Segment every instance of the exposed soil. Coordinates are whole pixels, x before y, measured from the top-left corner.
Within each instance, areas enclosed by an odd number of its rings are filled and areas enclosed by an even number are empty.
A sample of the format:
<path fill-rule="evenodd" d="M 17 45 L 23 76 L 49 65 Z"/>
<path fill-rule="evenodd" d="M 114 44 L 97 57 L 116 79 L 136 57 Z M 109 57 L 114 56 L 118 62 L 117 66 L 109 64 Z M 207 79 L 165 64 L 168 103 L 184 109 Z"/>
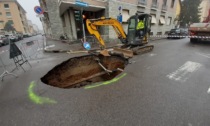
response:
<path fill-rule="evenodd" d="M 56 66 L 51 70 L 44 76 L 41 79 L 42 82 L 49 85 L 62 88 L 68 88 L 79 87 L 92 83 L 110 80 L 112 79 L 121 73 L 121 71 L 116 71 L 109 74 L 103 70 L 96 59 L 99 59 L 101 64 L 110 70 L 115 70 L 118 68 L 124 69 L 128 62 L 126 59 L 120 56 L 107 56 L 109 57 L 90 55 L 85 55 L 87 56 L 74 57 Z"/>

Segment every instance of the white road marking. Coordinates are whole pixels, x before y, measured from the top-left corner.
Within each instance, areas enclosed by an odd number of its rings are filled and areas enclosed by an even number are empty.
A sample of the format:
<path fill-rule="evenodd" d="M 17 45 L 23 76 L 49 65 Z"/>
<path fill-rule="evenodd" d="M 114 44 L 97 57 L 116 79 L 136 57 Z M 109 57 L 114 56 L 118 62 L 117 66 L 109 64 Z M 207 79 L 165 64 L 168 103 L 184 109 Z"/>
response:
<path fill-rule="evenodd" d="M 38 48 L 37 51 L 43 50 L 43 48 Z"/>
<path fill-rule="evenodd" d="M 194 126 L 190 123 L 188 123 L 188 126 Z"/>
<path fill-rule="evenodd" d="M 204 57 L 209 58 L 210 58 L 210 55 L 208 54 L 201 53 L 197 52 L 196 54 L 197 54 Z"/>
<path fill-rule="evenodd" d="M 9 51 L 7 50 L 2 50 L 0 53 L 0 54 L 4 54 L 2 53 Z"/>
<path fill-rule="evenodd" d="M 190 74 L 198 70 L 202 65 L 202 64 L 190 61 L 187 61 L 185 64 L 180 67 L 175 71 L 167 75 L 168 78 L 176 81 L 184 82 L 189 78 Z"/>
<path fill-rule="evenodd" d="M 156 54 L 151 53 L 151 54 L 148 55 L 152 57 L 158 55 Z"/>
<path fill-rule="evenodd" d="M 209 89 L 207 91 L 208 94 L 210 94 L 210 86 Z"/>
<path fill-rule="evenodd" d="M 51 48 L 56 46 L 54 45 L 48 45 L 50 46 L 46 46 L 45 49 Z"/>

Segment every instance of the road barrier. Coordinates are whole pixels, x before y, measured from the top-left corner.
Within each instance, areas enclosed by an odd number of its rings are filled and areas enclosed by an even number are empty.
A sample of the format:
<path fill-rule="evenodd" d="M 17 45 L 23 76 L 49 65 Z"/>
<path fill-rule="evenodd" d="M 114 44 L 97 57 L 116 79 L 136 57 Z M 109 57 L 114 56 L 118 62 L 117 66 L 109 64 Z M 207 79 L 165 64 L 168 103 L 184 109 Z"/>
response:
<path fill-rule="evenodd" d="M 210 36 L 185 36 L 171 35 L 153 35 L 149 37 L 155 37 L 168 38 L 168 37 L 171 38 L 186 38 L 184 37 L 191 38 L 199 38 L 203 39 L 201 38 L 206 39 L 210 38 Z"/>
<path fill-rule="evenodd" d="M 23 42 L 20 44 L 20 48 L 21 50 L 24 54 L 26 58 L 32 59 L 32 57 L 37 57 L 40 51 L 44 50 L 43 49 L 42 44 L 43 46 L 42 41 L 38 40 L 34 40 L 34 41 Z"/>

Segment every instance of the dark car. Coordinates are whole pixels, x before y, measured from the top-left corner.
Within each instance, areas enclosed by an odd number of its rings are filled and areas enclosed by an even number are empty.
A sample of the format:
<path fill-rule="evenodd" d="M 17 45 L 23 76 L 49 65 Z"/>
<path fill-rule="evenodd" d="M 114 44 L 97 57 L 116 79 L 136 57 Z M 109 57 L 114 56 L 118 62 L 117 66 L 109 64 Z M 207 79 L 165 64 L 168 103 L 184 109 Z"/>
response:
<path fill-rule="evenodd" d="M 169 33 L 168 34 L 168 39 L 171 38 L 185 38 L 187 35 L 188 34 L 186 30 L 181 28 L 176 28 L 178 29 L 171 29 Z"/>
<path fill-rule="evenodd" d="M 17 34 L 18 40 L 23 40 L 23 35 L 21 34 Z"/>

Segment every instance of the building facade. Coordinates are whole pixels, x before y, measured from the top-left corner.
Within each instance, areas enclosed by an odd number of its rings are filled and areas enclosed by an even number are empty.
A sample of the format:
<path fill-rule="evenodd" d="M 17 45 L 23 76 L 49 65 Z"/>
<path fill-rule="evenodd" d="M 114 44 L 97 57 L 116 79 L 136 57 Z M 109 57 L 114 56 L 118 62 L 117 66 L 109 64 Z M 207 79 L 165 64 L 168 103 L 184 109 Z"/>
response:
<path fill-rule="evenodd" d="M 4 29 L 5 24 L 8 22 L 10 22 L 13 26 L 17 32 L 22 33 L 28 33 L 29 31 L 28 23 L 27 20 L 26 16 L 26 12 L 20 4 L 15 0 L 0 0 L 0 28 L 2 32 Z"/>
<path fill-rule="evenodd" d="M 88 3 L 88 7 L 84 7 L 82 15 L 83 15 L 84 21 L 85 24 L 85 19 L 98 18 L 103 16 L 106 17 L 111 17 L 116 18 L 121 12 L 123 19 L 122 25 L 127 33 L 127 26 L 128 24 L 127 19 L 131 16 L 137 13 L 141 14 L 146 12 L 152 16 L 152 22 L 151 35 L 162 35 L 166 33 L 176 26 L 176 19 L 178 11 L 177 6 L 180 6 L 180 0 L 84 0 L 82 1 Z M 82 38 L 82 18 L 79 16 L 81 12 L 81 7 L 79 7 L 75 4 L 75 0 L 40 0 L 40 4 L 42 8 L 46 9 L 46 13 L 44 14 L 43 23 L 45 33 L 49 36 L 51 35 L 54 38 L 59 38 L 60 34 L 66 33 L 71 40 Z M 115 31 L 111 28 L 107 27 L 99 28 L 101 34 L 107 36 L 111 38 L 116 38 Z M 88 33 L 86 29 L 86 34 L 88 37 Z"/>
<path fill-rule="evenodd" d="M 33 28 L 36 34 L 39 33 L 40 33 L 38 26 L 35 24 L 33 24 Z"/>
<path fill-rule="evenodd" d="M 201 10 L 200 17 L 200 22 L 203 22 L 207 17 L 209 13 L 210 5 L 210 0 L 202 0 L 202 1 L 200 5 Z"/>
<path fill-rule="evenodd" d="M 31 20 L 28 20 L 29 33 L 32 34 L 36 33 L 35 32 L 33 28 L 33 25 Z"/>

